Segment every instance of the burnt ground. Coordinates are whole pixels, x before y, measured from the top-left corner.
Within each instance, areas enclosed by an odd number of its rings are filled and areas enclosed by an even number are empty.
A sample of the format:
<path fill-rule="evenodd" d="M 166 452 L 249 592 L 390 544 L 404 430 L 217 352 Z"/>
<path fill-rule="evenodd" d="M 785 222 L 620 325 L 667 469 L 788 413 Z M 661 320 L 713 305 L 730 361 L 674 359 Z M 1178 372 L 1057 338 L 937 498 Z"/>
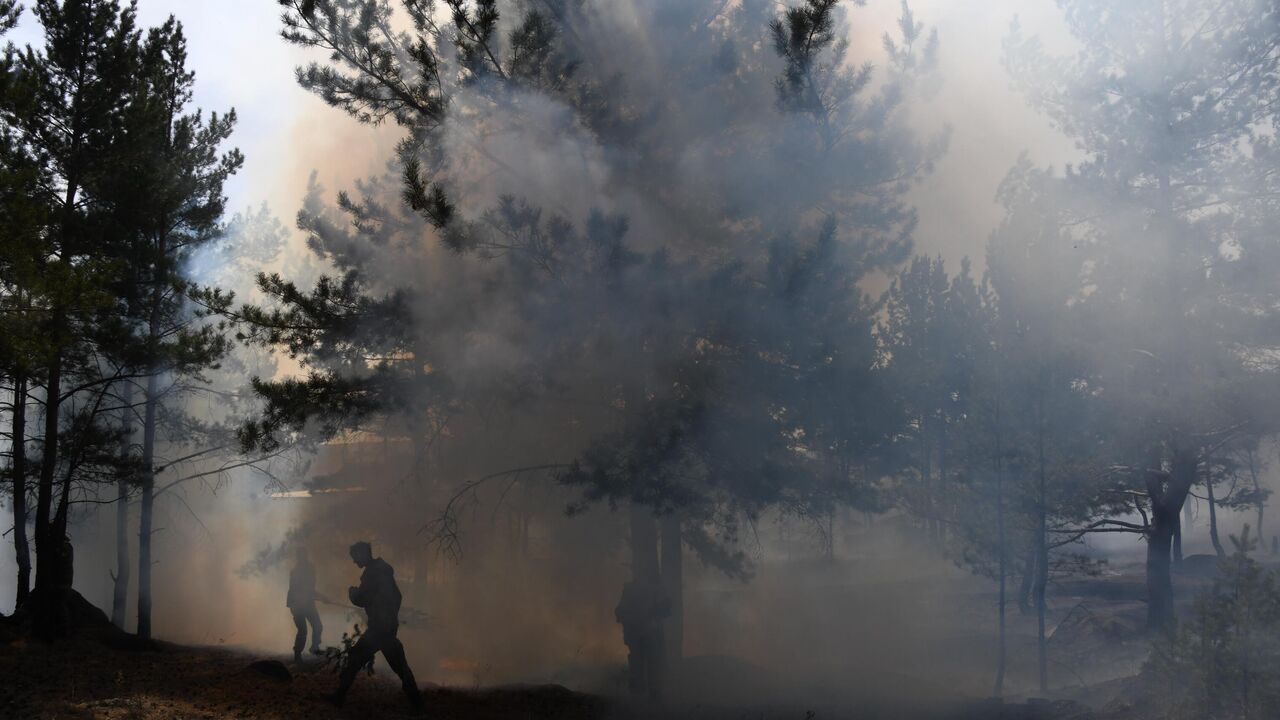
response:
<path fill-rule="evenodd" d="M 103 628 L 80 631 L 75 638 L 50 645 L 10 632 L 0 638 L 0 675 L 9 681 L 0 685 L 0 717 L 129 720 L 252 718 L 276 720 L 307 720 L 411 717 L 394 677 L 381 665 L 373 677 L 360 677 L 344 709 L 333 709 L 319 698 L 333 687 L 335 677 L 316 661 L 299 667 L 282 657 L 272 658 L 234 650 L 139 642 L 126 635 Z M 819 719 L 824 718 L 951 720 L 1003 719 L 1008 720 L 1083 720 L 1093 718 L 1119 719 L 1138 715 L 1096 714 L 1068 701 L 1002 705 L 986 701 L 957 701 L 946 707 L 927 708 L 904 697 L 900 703 L 884 696 L 832 707 L 816 695 L 812 703 L 800 701 L 788 704 L 736 704 L 732 698 L 718 704 L 678 702 L 666 707 L 633 704 L 622 700 L 573 692 L 557 685 L 466 689 L 423 687 L 430 718 L 487 719 L 607 719 L 656 718 L 723 720 Z M 263 659 L 269 661 L 262 670 L 252 665 Z"/>
<path fill-rule="evenodd" d="M 1141 628 L 1145 609 L 1141 573 L 1129 569 L 1103 577 L 1062 580 L 1055 585 L 1050 641 L 1055 687 L 1049 700 L 1030 699 L 1013 687 L 1007 704 L 945 689 L 976 686 L 957 671 L 925 670 L 910 675 L 874 667 L 849 668 L 835 679 L 768 671 L 736 658 L 709 656 L 686 659 L 667 706 L 634 703 L 605 689 L 596 694 L 576 692 L 557 685 L 518 685 L 484 688 L 422 686 L 430 718 L 612 720 L 651 718 L 702 720 L 881 720 L 1153 720 L 1164 716 L 1136 678 L 1148 648 Z M 224 647 L 186 646 L 160 642 L 144 643 L 113 628 L 102 613 L 77 596 L 78 607 L 72 612 L 78 626 L 74 638 L 49 645 L 31 639 L 21 621 L 0 621 L 0 718 L 54 718 L 108 720 L 259 718 L 270 720 L 309 720 L 411 717 L 396 680 L 379 658 L 374 676 L 360 676 L 345 708 L 334 709 L 320 698 L 335 686 L 336 676 L 315 659 L 296 667 L 289 658 Z M 991 643 L 977 631 L 938 638 L 927 647 L 928 654 L 956 659 L 947 666 L 969 669 L 987 688 L 993 659 L 974 651 Z M 1031 676 L 1035 639 L 1027 633 L 1028 618 L 1011 616 L 1010 675 Z M 975 617 L 989 614 L 990 598 L 977 594 L 959 606 L 971 605 Z M 1180 578 L 1184 599 L 1194 594 L 1192 585 L 1209 583 L 1207 578 Z M 621 687 L 623 668 L 604 668 L 612 680 L 596 687 Z"/>

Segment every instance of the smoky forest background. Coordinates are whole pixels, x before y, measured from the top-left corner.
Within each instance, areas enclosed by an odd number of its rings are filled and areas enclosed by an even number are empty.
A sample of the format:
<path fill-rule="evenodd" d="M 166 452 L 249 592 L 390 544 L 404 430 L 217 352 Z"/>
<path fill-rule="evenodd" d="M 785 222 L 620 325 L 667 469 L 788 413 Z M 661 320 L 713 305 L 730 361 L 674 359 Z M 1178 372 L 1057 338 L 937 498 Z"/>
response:
<path fill-rule="evenodd" d="M 689 708 L 724 708 L 731 717 L 954 717 L 1280 718 L 1280 527 L 1267 510 L 1280 478 L 1280 0 L 380 0 L 251 0 L 212 4 L 154 0 L 0 0 L 0 446 L 6 551 L 0 565 L 0 668 L 17 683 L 0 700 L 2 716 L 155 717 L 161 676 L 131 675 L 139 662 L 185 668 L 189 658 L 286 658 L 293 634 L 285 593 L 298 548 L 314 561 L 328 646 L 365 620 L 342 591 L 358 579 L 347 546 L 362 539 L 393 566 L 402 596 L 400 637 L 417 676 L 442 708 L 449 688 L 557 688 L 577 712 L 677 716 Z M 660 590 L 661 686 L 631 698 L 620 601 L 624 585 Z M 284 706 L 218 706 L 221 689 L 181 712 L 205 717 L 319 717 L 299 695 Z M 397 699 L 381 659 L 359 697 Z M 526 717 L 551 699 L 515 694 L 511 713 L 449 717 Z"/>

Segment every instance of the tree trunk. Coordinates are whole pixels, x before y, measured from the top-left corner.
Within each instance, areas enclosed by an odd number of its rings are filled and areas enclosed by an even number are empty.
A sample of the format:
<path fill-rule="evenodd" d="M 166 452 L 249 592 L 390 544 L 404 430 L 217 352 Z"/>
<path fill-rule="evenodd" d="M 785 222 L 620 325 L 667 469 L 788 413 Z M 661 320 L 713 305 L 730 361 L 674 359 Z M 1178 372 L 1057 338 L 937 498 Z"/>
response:
<path fill-rule="evenodd" d="M 120 477 L 117 482 L 116 519 L 116 572 L 113 579 L 113 591 L 111 617 L 113 624 L 123 630 L 127 621 L 127 603 L 131 573 L 130 550 L 128 535 L 129 509 L 129 485 L 127 477 Z M 121 421 L 122 425 L 121 459 L 127 461 L 131 439 L 131 394 L 130 385 L 126 383 L 122 395 Z"/>
<path fill-rule="evenodd" d="M 937 508 L 937 539 L 939 549 L 946 548 L 947 525 L 946 521 L 951 518 L 950 508 L 946 506 L 947 501 L 951 496 L 948 486 L 947 463 L 947 431 L 945 413 L 939 420 L 938 459 L 938 484 L 935 495 L 943 500 L 941 508 Z"/>
<path fill-rule="evenodd" d="M 14 380 L 11 460 L 13 479 L 14 546 L 16 557 L 17 579 L 15 611 L 23 607 L 27 600 L 30 590 L 31 563 L 27 532 L 26 479 L 26 401 L 27 385 L 25 377 L 19 376 Z"/>
<path fill-rule="evenodd" d="M 44 429 L 41 465 L 37 489 L 36 521 L 34 534 L 36 549 L 36 573 L 33 599 L 35 603 L 34 623 L 36 634 L 47 640 L 55 638 L 60 632 L 55 611 L 55 592 L 57 587 L 63 538 L 52 537 L 51 524 L 54 479 L 58 458 L 58 438 L 62 361 L 61 352 L 57 351 L 49 364 L 46 386 Z"/>
<path fill-rule="evenodd" d="M 1148 544 L 1146 565 L 1148 598 L 1148 629 L 1171 628 L 1174 621 L 1173 597 L 1170 556 L 1174 519 L 1161 519 L 1161 515 L 1167 515 L 1167 510 L 1152 508 L 1152 526 L 1147 539 Z"/>
<path fill-rule="evenodd" d="M 113 578 L 113 590 L 111 620 L 115 626 L 124 629 L 127 619 L 127 604 L 131 573 L 130 550 L 127 530 L 129 515 L 128 507 L 129 495 L 127 480 L 121 479 L 117 481 L 116 518 L 116 572 Z"/>
<path fill-rule="evenodd" d="M 154 457 L 158 403 L 159 375 L 159 348 L 163 302 L 167 276 L 160 275 L 154 279 L 148 325 L 148 372 L 145 402 L 140 482 L 142 491 L 140 511 L 137 634 L 140 638 L 150 639 L 152 632 L 151 612 L 152 602 L 151 590 L 153 517 L 155 484 Z M 162 235 L 157 241 L 156 258 L 167 258 L 166 238 Z"/>
<path fill-rule="evenodd" d="M 996 439 L 996 481 L 997 525 L 998 581 L 998 645 L 996 674 L 993 695 L 998 698 L 1002 697 L 1006 667 L 1006 585 L 1007 571 L 1005 518 L 1001 439 L 997 426 Z M 998 426 L 999 418 L 999 409 L 997 404 L 996 418 Z"/>
<path fill-rule="evenodd" d="M 1037 533 L 1037 556 L 1036 577 L 1034 591 L 1037 620 L 1037 644 L 1039 689 L 1042 693 L 1048 691 L 1046 616 L 1047 609 L 1048 553 L 1045 532 Z M 1044 525 L 1043 512 L 1040 523 L 1042 530 Z"/>
<path fill-rule="evenodd" d="M 141 461 L 141 481 L 142 493 L 140 511 L 139 550 L 139 577 L 137 615 L 137 636 L 143 639 L 150 639 L 152 630 L 151 615 L 152 602 L 151 587 L 154 486 L 154 450 L 156 434 L 156 419 L 158 400 L 158 375 L 153 373 L 148 377 L 145 403 L 142 456 Z"/>
<path fill-rule="evenodd" d="M 647 598 L 652 592 L 662 588 L 662 579 L 660 573 L 657 523 L 651 509 L 633 500 L 630 505 L 630 536 L 632 582 L 645 588 L 644 594 Z M 636 675 L 632 675 L 632 692 L 645 692 L 651 697 L 656 697 L 661 693 L 662 681 L 666 674 L 666 652 L 660 648 L 652 648 L 647 641 L 638 653 L 636 647 L 628 645 L 630 652 L 629 663 L 640 662 L 647 669 L 642 674 L 645 680 L 637 682 Z M 632 673 L 636 672 L 636 666 L 632 665 Z M 665 639 L 660 635 L 659 640 Z"/>
<path fill-rule="evenodd" d="M 1257 511 L 1257 525 L 1258 529 L 1257 534 L 1257 538 L 1259 539 L 1260 547 L 1265 548 L 1266 543 L 1265 536 L 1263 532 L 1263 526 L 1265 506 L 1265 501 L 1259 501 Z"/>
<path fill-rule="evenodd" d="M 657 527 L 655 519 L 649 508 L 633 501 L 630 506 L 630 511 L 632 579 L 637 582 L 646 583 L 660 583 Z"/>
<path fill-rule="evenodd" d="M 63 461 L 67 466 L 59 491 L 58 505 L 49 531 L 53 537 L 64 538 L 69 537 L 68 530 L 69 506 L 70 490 L 73 484 L 76 462 L 75 457 L 64 457 Z M 64 578 L 59 576 L 59 580 L 66 582 Z"/>
<path fill-rule="evenodd" d="M 1266 539 L 1263 526 L 1265 506 L 1265 500 L 1261 498 L 1261 489 L 1259 480 L 1258 463 L 1254 450 L 1250 449 L 1248 452 L 1249 467 L 1254 491 L 1257 498 L 1257 537 L 1261 547 L 1265 549 Z"/>
<path fill-rule="evenodd" d="M 1182 542 L 1184 524 L 1183 520 L 1184 515 L 1189 512 L 1189 508 L 1185 507 L 1174 517 L 1172 528 L 1171 557 L 1171 566 L 1173 571 L 1181 571 L 1184 557 Z M 1189 520 L 1185 524 L 1189 528 L 1191 524 Z"/>
<path fill-rule="evenodd" d="M 1205 484 L 1206 484 L 1208 508 L 1209 508 L 1210 538 L 1216 554 L 1219 559 L 1225 559 L 1227 554 L 1220 540 L 1216 512 L 1216 502 L 1214 485 L 1211 475 L 1206 471 Z"/>
<path fill-rule="evenodd" d="M 45 413 L 41 465 L 37 491 L 37 508 L 35 529 L 36 561 L 34 630 L 38 637 L 51 640 L 65 633 L 64 615 L 58 612 L 60 601 L 59 585 L 62 581 L 64 550 L 64 537 L 54 535 L 51 524 L 54 478 L 57 471 L 62 383 L 67 318 L 65 306 L 56 305 L 47 330 L 54 343 L 54 349 L 49 359 L 44 408 Z M 66 250 L 70 243 L 71 228 L 78 188 L 78 172 L 68 172 L 61 211 L 59 230 L 61 249 Z M 82 139 L 79 129 L 73 128 L 70 146 L 77 153 Z"/>
<path fill-rule="evenodd" d="M 683 657 L 684 622 L 683 591 L 683 547 L 681 521 L 678 516 L 672 514 L 663 518 L 661 525 L 661 574 L 664 589 L 670 601 L 670 614 L 665 623 L 664 647 L 667 654 L 667 663 L 670 668 L 677 668 Z"/>
<path fill-rule="evenodd" d="M 1023 570 L 1019 587 L 1018 602 L 1020 613 L 1024 615 L 1031 613 L 1031 599 L 1037 563 L 1036 559 L 1037 553 L 1033 546 L 1027 553 L 1023 563 Z"/>
<path fill-rule="evenodd" d="M 1184 452 L 1175 452 L 1170 473 L 1148 471 L 1146 480 L 1148 500 L 1151 507 L 1151 527 L 1148 533 L 1147 572 L 1148 602 L 1148 626 L 1149 630 L 1170 631 L 1175 621 L 1174 600 L 1171 576 L 1171 557 L 1173 532 L 1191 487 L 1195 480 L 1197 461 L 1194 455 Z"/>
<path fill-rule="evenodd" d="M 1048 689 L 1046 620 L 1046 599 L 1048 576 L 1047 503 L 1046 469 L 1043 416 L 1039 424 L 1038 443 L 1039 468 L 1038 475 L 1038 495 L 1036 545 L 1036 562 L 1035 603 L 1037 619 L 1038 675 L 1040 692 L 1045 693 Z"/>
<path fill-rule="evenodd" d="M 936 542 L 936 530 L 934 521 L 936 516 L 935 502 L 936 498 L 933 487 L 932 449 L 930 443 L 927 420 L 921 419 L 920 437 L 923 451 L 921 467 L 921 475 L 923 494 L 921 502 L 925 516 L 924 521 L 925 534 L 927 539 L 931 544 Z"/>

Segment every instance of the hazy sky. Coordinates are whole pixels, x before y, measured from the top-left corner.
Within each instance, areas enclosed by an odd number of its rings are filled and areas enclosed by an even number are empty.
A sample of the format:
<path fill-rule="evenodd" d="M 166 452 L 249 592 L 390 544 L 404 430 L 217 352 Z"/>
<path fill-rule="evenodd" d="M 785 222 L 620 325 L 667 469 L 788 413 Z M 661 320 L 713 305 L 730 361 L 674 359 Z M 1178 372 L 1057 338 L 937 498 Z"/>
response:
<path fill-rule="evenodd" d="M 1002 214 L 994 200 L 998 184 L 1024 150 L 1035 163 L 1061 165 L 1073 157 L 1070 142 L 1055 132 L 1009 88 L 1009 78 L 1001 63 L 1001 42 L 1016 14 L 1027 33 L 1041 34 L 1050 50 L 1066 50 L 1059 13 L 1053 0 L 915 0 L 910 4 L 918 19 L 939 29 L 942 86 L 930 109 L 953 128 L 950 149 L 916 196 L 922 221 L 917 236 L 917 251 L 943 254 L 950 262 L 968 253 L 980 268 L 987 238 Z M 899 9 L 899 0 L 871 0 L 864 9 L 881 28 L 891 24 Z"/>
<path fill-rule="evenodd" d="M 139 16 L 143 25 L 155 25 L 172 13 L 183 22 L 189 40 L 190 66 L 197 72 L 196 103 L 207 110 L 237 109 L 240 123 L 232 141 L 246 154 L 245 168 L 229 187 L 233 211 L 267 202 L 284 223 L 291 225 L 311 171 L 316 169 L 320 182 L 332 192 L 347 186 L 352 178 L 381 170 L 396 136 L 394 127 L 380 131 L 358 126 L 294 84 L 294 67 L 307 56 L 279 39 L 278 5 L 272 0 L 139 0 Z M 917 247 L 921 252 L 940 253 L 954 261 L 966 253 L 981 260 L 982 248 L 999 215 L 993 200 L 997 184 L 1024 149 L 1038 162 L 1062 164 L 1070 149 L 1010 91 L 1000 60 L 1000 41 L 1016 12 L 1029 30 L 1051 36 L 1060 32 L 1053 0 L 914 0 L 911 5 L 918 19 L 940 30 L 943 87 L 922 121 L 930 125 L 950 124 L 953 128 L 951 147 L 937 171 L 916 194 L 922 215 Z M 879 35 L 892 27 L 900 8 L 899 0 L 870 0 L 866 7 L 853 9 L 855 55 L 859 44 L 879 54 Z M 11 38 L 19 44 L 38 41 L 38 27 L 29 14 Z"/>
<path fill-rule="evenodd" d="M 374 133 L 358 126 L 299 88 L 294 81 L 294 68 L 305 56 L 279 38 L 279 8 L 275 0 L 139 0 L 139 22 L 146 27 L 161 23 L 171 13 L 182 22 L 188 39 L 189 67 L 196 72 L 195 104 L 205 110 L 221 112 L 234 107 L 240 121 L 231 141 L 246 154 L 245 167 L 228 188 L 233 211 L 267 202 L 288 225 L 299 206 L 311 169 L 319 170 L 322 184 L 336 190 L 351 177 L 366 174 L 382 167 L 386 143 L 378 144 Z M 39 26 L 29 12 L 10 38 L 20 44 L 39 41 Z"/>

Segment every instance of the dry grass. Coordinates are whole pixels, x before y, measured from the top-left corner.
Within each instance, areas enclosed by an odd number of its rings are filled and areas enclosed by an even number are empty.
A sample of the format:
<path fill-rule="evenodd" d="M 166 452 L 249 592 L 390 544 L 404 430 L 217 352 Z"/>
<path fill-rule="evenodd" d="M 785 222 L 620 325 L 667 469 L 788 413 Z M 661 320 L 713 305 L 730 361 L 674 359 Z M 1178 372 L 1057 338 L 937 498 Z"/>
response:
<path fill-rule="evenodd" d="M 411 717 L 396 679 L 381 665 L 374 677 L 360 676 L 343 709 L 335 709 L 321 700 L 321 695 L 332 690 L 337 678 L 314 661 L 298 667 L 288 663 L 293 679 L 284 683 L 248 668 L 261 657 L 225 649 L 184 647 L 160 643 L 150 650 L 116 650 L 91 635 L 50 645 L 18 639 L 0 645 L 0 695 L 0 718 L 58 718 L 91 720 L 145 720 L 249 718 L 267 720 L 307 720 Z M 593 718 L 605 715 L 605 702 L 553 686 L 468 692 L 429 687 L 424 691 L 431 717 L 466 718 Z"/>

